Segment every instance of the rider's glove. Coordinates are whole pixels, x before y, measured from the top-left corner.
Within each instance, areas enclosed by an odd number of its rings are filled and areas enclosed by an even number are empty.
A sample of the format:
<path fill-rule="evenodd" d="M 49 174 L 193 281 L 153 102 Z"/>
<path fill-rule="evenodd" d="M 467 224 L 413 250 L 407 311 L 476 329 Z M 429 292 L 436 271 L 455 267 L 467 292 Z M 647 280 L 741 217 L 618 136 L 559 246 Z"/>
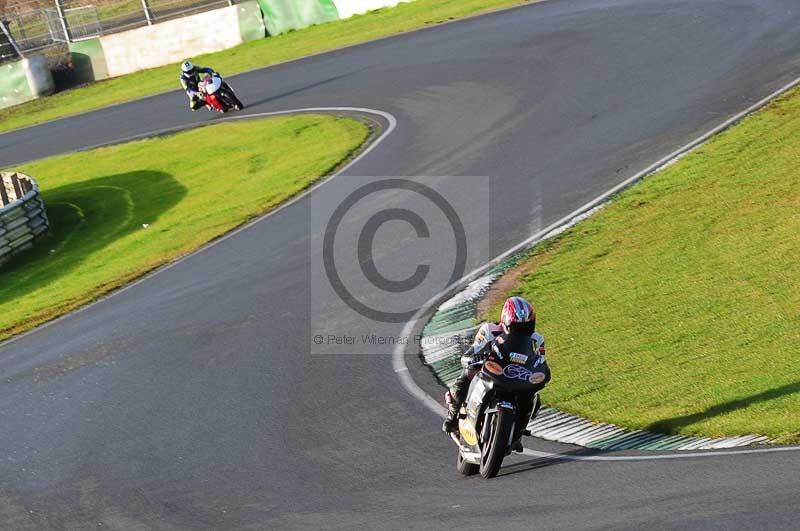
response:
<path fill-rule="evenodd" d="M 462 368 L 465 369 L 469 369 L 474 368 L 470 365 L 476 361 L 474 357 L 472 355 L 466 354 L 468 355 L 463 355 L 460 360 Z"/>

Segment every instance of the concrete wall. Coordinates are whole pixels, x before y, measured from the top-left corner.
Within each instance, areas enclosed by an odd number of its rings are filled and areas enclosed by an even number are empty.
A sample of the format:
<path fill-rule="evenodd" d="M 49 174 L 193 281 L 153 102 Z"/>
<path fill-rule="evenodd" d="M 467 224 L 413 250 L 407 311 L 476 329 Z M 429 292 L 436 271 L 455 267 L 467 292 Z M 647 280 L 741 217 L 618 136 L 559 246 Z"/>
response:
<path fill-rule="evenodd" d="M 53 92 L 55 87 L 52 76 L 47 66 L 44 56 L 38 55 L 31 55 L 21 60 L 0 65 L 0 108 L 16 105 Z"/>
<path fill-rule="evenodd" d="M 0 173 L 0 265 L 16 254 L 32 247 L 35 240 L 47 233 L 49 229 L 49 222 L 46 215 L 44 204 L 40 196 L 38 187 L 33 179 L 22 174 L 16 173 Z"/>
<path fill-rule="evenodd" d="M 266 31 L 263 18 L 258 4 L 255 0 L 249 0 L 236 5 L 136 29 L 69 44 L 73 62 L 81 80 L 96 80 L 119 76 L 141 70 L 178 62 L 188 57 L 222 50 L 236 46 L 244 42 L 265 37 Z"/>
<path fill-rule="evenodd" d="M 108 68 L 100 39 L 99 37 L 71 43 L 69 45 L 71 58 L 75 71 L 77 82 L 89 82 L 95 80 L 100 80 L 108 78 Z"/>
<path fill-rule="evenodd" d="M 366 12 L 382 8 L 393 7 L 400 3 L 414 1 L 412 0 L 334 0 L 340 19 L 348 18 L 354 15 L 366 13 Z"/>
<path fill-rule="evenodd" d="M 247 0 L 236 5 L 119 33 L 74 42 L 69 45 L 77 81 L 87 82 L 119 76 L 141 70 L 180 62 L 185 58 L 226 49 L 256 39 L 331 21 L 376 9 L 395 6 L 399 3 L 413 0 Z M 54 91 L 53 80 L 42 60 L 33 57 L 0 67 L 0 108 L 20 103 Z"/>
<path fill-rule="evenodd" d="M 301 29 L 309 26 L 346 18 L 373 10 L 388 7 L 393 7 L 400 3 L 414 0 L 258 0 L 260 6 L 264 16 L 265 24 L 270 35 L 278 35 L 287 31 Z"/>
<path fill-rule="evenodd" d="M 33 96 L 38 97 L 51 94 L 55 91 L 55 85 L 54 80 L 47 64 L 47 61 L 44 55 L 32 55 L 24 58 L 22 62 L 26 75 L 29 87 Z"/>
<path fill-rule="evenodd" d="M 333 0 L 258 0 L 269 35 L 275 36 L 290 30 L 301 29 L 313 25 L 333 21 L 340 18 Z"/>

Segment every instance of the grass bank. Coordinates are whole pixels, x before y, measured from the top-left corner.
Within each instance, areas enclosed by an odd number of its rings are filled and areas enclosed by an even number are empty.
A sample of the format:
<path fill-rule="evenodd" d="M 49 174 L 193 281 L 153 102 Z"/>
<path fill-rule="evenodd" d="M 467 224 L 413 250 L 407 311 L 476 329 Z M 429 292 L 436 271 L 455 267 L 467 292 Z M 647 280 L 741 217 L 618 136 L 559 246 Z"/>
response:
<path fill-rule="evenodd" d="M 533 3 L 538 0 L 417 0 L 389 9 L 384 9 L 347 19 L 246 43 L 232 49 L 193 58 L 198 64 L 211 65 L 226 76 L 299 58 L 308 55 L 331 50 L 476 14 L 527 3 Z M 12 107 L 0 110 L 0 132 L 11 130 L 179 88 L 177 79 L 178 69 L 177 64 L 144 71 L 92 84 Z"/>
<path fill-rule="evenodd" d="M 548 340 L 554 379 L 546 391 L 546 402 L 568 412 L 629 427 L 690 435 L 718 436 L 755 433 L 767 435 L 785 443 L 800 441 L 800 326 L 800 120 L 800 91 L 794 90 L 672 166 L 628 190 L 598 214 L 538 249 L 511 274 L 516 286 L 495 291 L 484 305 L 486 317 L 498 315 L 500 299 L 508 293 L 521 293 L 537 303 L 541 327 Z"/>
<path fill-rule="evenodd" d="M 40 186 L 52 227 L 52 235 L 0 269 L 0 341 L 85 304 L 147 272 L 197 248 L 250 219 L 272 209 L 333 170 L 363 144 L 370 132 L 366 125 L 350 118 L 316 115 L 303 115 L 222 124 L 208 127 L 202 134 L 192 131 L 28 163 L 16 169 L 36 178 Z"/>

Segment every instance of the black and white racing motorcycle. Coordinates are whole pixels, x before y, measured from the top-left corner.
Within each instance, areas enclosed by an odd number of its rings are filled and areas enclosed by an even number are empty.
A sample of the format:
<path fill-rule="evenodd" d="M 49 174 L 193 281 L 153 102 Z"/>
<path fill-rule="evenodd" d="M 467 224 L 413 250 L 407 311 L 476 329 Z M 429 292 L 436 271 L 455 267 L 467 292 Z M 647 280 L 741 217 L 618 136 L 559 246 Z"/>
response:
<path fill-rule="evenodd" d="M 536 371 L 537 355 L 514 355 L 500 357 L 494 350 L 484 361 L 470 362 L 468 358 L 462 358 L 462 366 L 481 368 L 470 384 L 467 397 L 459 413 L 459 432 L 450 434 L 459 449 L 457 461 L 458 471 L 465 475 L 473 475 L 479 472 L 485 478 L 491 478 L 498 474 L 504 458 L 511 453 L 519 406 L 523 400 L 531 400 L 531 396 L 545 379 L 545 373 Z M 540 407 L 539 397 L 537 393 L 534 398 L 534 414 Z"/>

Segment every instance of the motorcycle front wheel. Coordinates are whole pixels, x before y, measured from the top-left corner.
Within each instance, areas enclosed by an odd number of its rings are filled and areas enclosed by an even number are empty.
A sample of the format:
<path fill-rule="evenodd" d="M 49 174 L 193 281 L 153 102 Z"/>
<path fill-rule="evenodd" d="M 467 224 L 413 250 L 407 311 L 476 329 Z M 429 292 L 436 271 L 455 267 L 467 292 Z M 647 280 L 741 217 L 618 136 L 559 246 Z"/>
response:
<path fill-rule="evenodd" d="M 492 422 L 490 435 L 486 447 L 483 449 L 479 471 L 482 477 L 487 478 L 495 477 L 499 471 L 508 448 L 515 420 L 515 412 L 502 409 L 491 416 L 490 422 Z"/>

